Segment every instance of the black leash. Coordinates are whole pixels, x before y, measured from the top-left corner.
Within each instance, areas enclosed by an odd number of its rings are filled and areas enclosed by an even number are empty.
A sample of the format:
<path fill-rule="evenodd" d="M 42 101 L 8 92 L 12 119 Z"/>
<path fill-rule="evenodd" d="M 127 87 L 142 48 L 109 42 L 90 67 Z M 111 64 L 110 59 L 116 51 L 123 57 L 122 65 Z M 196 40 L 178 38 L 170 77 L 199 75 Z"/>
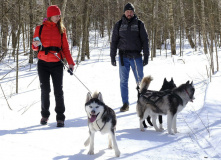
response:
<path fill-rule="evenodd" d="M 138 96 L 137 94 L 138 98 L 138 100 L 141 95 L 140 90 L 140 86 L 139 88 L 141 80 L 140 79 L 138 73 L 136 62 L 135 58 L 133 58 L 134 60 L 135 68 L 138 79 L 137 85 L 136 90 L 137 88 Z"/>
<path fill-rule="evenodd" d="M 51 54 L 54 54 L 63 64 L 67 69 L 69 71 L 67 72 L 71 74 L 69 75 L 74 75 L 76 79 L 80 82 L 81 82 L 82 85 L 91 93 L 92 93 L 80 79 L 74 74 L 72 68 L 70 68 L 66 65 L 62 59 L 58 57 L 57 53 L 53 53 Z M 51 52 L 49 50 L 50 54 Z"/>

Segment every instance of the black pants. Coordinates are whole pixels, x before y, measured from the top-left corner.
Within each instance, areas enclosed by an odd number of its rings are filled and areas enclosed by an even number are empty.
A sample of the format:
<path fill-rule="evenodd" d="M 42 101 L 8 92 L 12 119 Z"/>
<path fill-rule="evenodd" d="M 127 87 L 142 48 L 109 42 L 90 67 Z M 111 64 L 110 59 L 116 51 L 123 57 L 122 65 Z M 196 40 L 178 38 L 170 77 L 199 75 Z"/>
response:
<path fill-rule="evenodd" d="M 41 92 L 41 113 L 42 117 L 47 118 L 50 116 L 50 110 L 49 112 L 50 102 L 50 95 L 49 95 L 51 90 L 50 87 L 50 76 L 52 77 L 53 87 L 54 87 L 55 103 L 56 101 L 55 112 L 57 113 L 56 120 L 65 120 L 65 114 L 64 116 L 65 109 L 63 93 L 63 65 L 60 61 L 58 62 L 47 62 L 40 60 L 38 62 L 38 73 L 40 82 Z"/>

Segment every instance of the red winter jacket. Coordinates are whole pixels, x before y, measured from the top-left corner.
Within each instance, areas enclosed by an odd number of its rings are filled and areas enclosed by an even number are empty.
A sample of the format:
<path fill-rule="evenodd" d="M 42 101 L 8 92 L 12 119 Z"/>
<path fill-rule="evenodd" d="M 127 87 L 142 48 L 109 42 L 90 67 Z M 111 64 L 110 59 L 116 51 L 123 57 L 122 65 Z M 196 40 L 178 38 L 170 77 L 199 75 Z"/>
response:
<path fill-rule="evenodd" d="M 71 64 L 75 65 L 75 64 L 71 56 L 67 39 L 66 30 L 63 34 L 62 38 L 56 23 L 48 21 L 46 21 L 42 23 L 44 25 L 42 29 L 41 36 L 41 43 L 42 43 L 44 47 L 48 47 L 52 46 L 61 48 L 61 44 L 62 46 L 62 51 L 60 51 L 62 54 L 63 59 L 65 57 L 69 65 Z M 38 56 L 38 58 L 44 61 L 49 62 L 58 62 L 59 60 L 53 53 L 56 53 L 56 51 L 49 51 L 52 52 L 52 53 L 47 53 L 49 54 L 45 55 L 45 51 L 39 51 Z M 39 34 L 40 26 L 37 26 L 35 30 L 35 32 L 33 38 L 38 37 L 39 37 Z M 34 47 L 36 46 L 32 45 L 32 49 L 37 52 L 39 47 Z M 57 54 L 60 58 L 61 58 L 61 54 Z"/>

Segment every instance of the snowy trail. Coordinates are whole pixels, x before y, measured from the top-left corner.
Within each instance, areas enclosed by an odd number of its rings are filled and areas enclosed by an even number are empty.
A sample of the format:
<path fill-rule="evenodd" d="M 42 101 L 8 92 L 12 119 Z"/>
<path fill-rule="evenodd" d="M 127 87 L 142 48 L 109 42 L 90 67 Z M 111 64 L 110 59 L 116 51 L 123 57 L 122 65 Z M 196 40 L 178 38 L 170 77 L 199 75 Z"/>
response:
<path fill-rule="evenodd" d="M 14 110 L 10 111 L 1 92 L 0 93 L 0 143 L 1 147 L 0 156 L 0 160 L 12 160 L 16 159 L 31 160 L 51 160 L 89 160 L 94 159 L 99 160 L 110 159 L 140 160 L 147 159 L 157 160 L 164 159 L 190 159 L 221 158 L 221 110 L 220 89 L 217 89 L 221 82 L 221 73 L 219 72 L 212 77 L 212 82 L 208 84 L 205 71 L 198 65 L 206 63 L 204 56 L 197 54 L 193 54 L 191 56 L 184 56 L 182 61 L 177 57 L 170 57 L 160 56 L 149 62 L 148 66 L 144 68 L 145 76 L 150 75 L 154 78 L 149 89 L 156 90 L 160 89 L 165 77 L 169 80 L 172 76 L 177 85 L 184 83 L 188 80 L 193 80 L 196 90 L 194 103 L 188 103 L 187 107 L 178 115 L 177 124 L 179 133 L 175 135 L 168 135 L 166 125 L 166 116 L 163 116 L 163 126 L 166 131 L 160 132 L 156 132 L 153 127 L 146 128 L 145 132 L 141 132 L 139 128 L 139 120 L 136 114 L 136 105 L 137 97 L 136 84 L 132 72 L 130 74 L 129 85 L 130 111 L 122 113 L 118 111 L 122 105 L 120 95 L 118 66 L 114 67 L 110 65 L 109 48 L 102 47 L 91 51 L 91 59 L 81 63 L 74 73 L 92 92 L 96 90 L 101 91 L 106 104 L 115 110 L 117 117 L 117 129 L 116 134 L 117 142 L 122 155 L 118 158 L 114 158 L 114 151 L 107 149 L 108 145 L 107 135 L 102 135 L 98 132 L 95 136 L 95 155 L 87 155 L 88 148 L 83 145 L 89 134 L 88 131 L 86 114 L 84 108 L 85 99 L 88 91 L 77 79 L 65 72 L 64 77 L 64 93 L 66 109 L 66 120 L 64 128 L 57 128 L 56 123 L 54 109 L 54 104 L 53 87 L 51 87 L 51 114 L 48 126 L 42 126 L 39 124 L 40 118 L 40 89 L 37 74 L 36 65 L 33 65 L 31 71 L 28 65 L 23 67 L 19 75 L 19 93 L 14 95 L 15 85 L 15 74 L 13 70 L 1 83 L 10 105 Z M 7 66 L 0 64 L 1 73 L 7 73 L 9 70 Z M 191 53 L 191 50 L 186 49 L 186 53 Z"/>

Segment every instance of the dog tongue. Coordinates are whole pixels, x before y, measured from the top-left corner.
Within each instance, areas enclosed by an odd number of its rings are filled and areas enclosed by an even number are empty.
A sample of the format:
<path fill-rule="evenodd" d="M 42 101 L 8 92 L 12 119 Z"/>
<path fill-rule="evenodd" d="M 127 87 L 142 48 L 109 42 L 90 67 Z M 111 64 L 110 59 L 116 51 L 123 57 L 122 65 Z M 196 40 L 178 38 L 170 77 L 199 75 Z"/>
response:
<path fill-rule="evenodd" d="M 92 115 L 90 119 L 90 122 L 94 122 L 96 119 L 96 115 Z"/>

